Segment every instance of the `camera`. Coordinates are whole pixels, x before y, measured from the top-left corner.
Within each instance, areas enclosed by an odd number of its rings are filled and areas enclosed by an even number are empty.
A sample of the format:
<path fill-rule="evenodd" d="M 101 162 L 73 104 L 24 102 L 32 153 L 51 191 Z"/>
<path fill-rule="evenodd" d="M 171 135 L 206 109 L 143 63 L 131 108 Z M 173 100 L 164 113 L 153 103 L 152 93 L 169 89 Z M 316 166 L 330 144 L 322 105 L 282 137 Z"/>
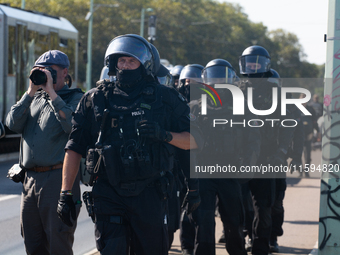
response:
<path fill-rule="evenodd" d="M 33 71 L 29 78 L 30 78 L 34 85 L 42 85 L 46 83 L 47 81 L 47 77 L 45 73 L 39 69 L 37 69 Z M 57 78 L 57 71 L 49 67 L 44 68 L 49 71 L 51 74 L 53 80 L 53 84 L 56 84 Z"/>

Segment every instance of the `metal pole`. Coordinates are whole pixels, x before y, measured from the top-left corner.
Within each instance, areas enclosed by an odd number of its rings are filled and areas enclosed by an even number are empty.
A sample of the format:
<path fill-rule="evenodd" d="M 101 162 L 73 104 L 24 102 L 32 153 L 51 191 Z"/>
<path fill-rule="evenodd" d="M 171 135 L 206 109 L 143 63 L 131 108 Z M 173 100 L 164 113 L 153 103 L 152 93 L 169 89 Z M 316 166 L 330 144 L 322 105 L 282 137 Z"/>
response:
<path fill-rule="evenodd" d="M 21 9 L 25 9 L 25 0 L 22 0 L 21 3 Z"/>
<path fill-rule="evenodd" d="M 141 13 L 141 17 L 140 32 L 140 36 L 143 37 L 144 37 L 144 24 L 145 14 L 145 10 L 146 9 L 142 8 Z"/>
<path fill-rule="evenodd" d="M 318 255 L 333 255 L 340 254 L 340 208 L 339 203 L 340 189 L 338 192 L 340 174 L 339 170 L 340 158 L 340 116 L 339 112 L 340 98 L 340 81 L 339 77 L 340 73 L 340 14 L 339 10 L 340 6 L 340 0 L 328 0 L 328 27 L 325 39 L 327 43 L 327 49 L 325 69 L 324 100 L 324 108 L 323 112 L 324 124 L 324 128 L 322 128 L 322 164 L 321 168 L 326 171 L 322 172 L 321 185 L 319 230 Z"/>
<path fill-rule="evenodd" d="M 88 38 L 87 57 L 87 63 L 86 80 L 86 89 L 87 91 L 91 89 L 91 80 L 92 62 L 92 33 L 93 15 L 93 0 L 90 0 L 90 11 L 91 15 L 89 21 L 88 34 Z"/>

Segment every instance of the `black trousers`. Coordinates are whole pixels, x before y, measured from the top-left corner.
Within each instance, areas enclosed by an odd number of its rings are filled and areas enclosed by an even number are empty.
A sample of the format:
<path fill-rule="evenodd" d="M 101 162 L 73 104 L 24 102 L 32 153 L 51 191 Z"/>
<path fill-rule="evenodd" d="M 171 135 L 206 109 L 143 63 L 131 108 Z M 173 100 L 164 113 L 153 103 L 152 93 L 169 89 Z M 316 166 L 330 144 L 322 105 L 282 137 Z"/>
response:
<path fill-rule="evenodd" d="M 265 255 L 269 253 L 269 241 L 271 233 L 272 225 L 272 215 L 271 217 L 272 208 L 275 198 L 275 179 L 270 178 L 262 179 L 255 178 L 249 181 L 249 187 L 252 194 L 254 211 L 253 232 L 252 237 L 253 241 L 252 250 L 252 254 L 261 255 Z"/>
<path fill-rule="evenodd" d="M 305 164 L 310 164 L 311 162 L 311 156 L 312 144 L 312 140 L 305 140 L 304 142 L 304 146 L 303 150 L 304 156 Z"/>
<path fill-rule="evenodd" d="M 282 227 L 284 220 L 284 211 L 283 202 L 285 194 L 286 186 L 287 186 L 286 182 L 286 178 L 278 178 L 275 180 L 276 184 L 275 186 L 276 190 L 276 194 L 274 203 L 272 207 L 272 213 L 271 211 L 272 219 L 272 228 L 270 240 L 271 239 L 272 241 L 276 241 L 278 236 L 282 236 L 283 235 L 283 231 Z"/>
<path fill-rule="evenodd" d="M 227 239 L 226 248 L 230 255 L 246 255 L 244 244 L 243 230 L 244 216 L 242 200 L 241 187 L 237 180 L 231 179 L 200 179 L 200 189 L 201 203 L 197 210 L 193 212 L 192 217 L 196 227 L 196 232 L 195 247 L 194 254 L 199 255 L 204 254 L 215 255 L 215 220 L 216 198 L 218 196 L 218 204 Z"/>
<path fill-rule="evenodd" d="M 179 195 L 180 191 L 178 185 L 178 184 L 175 180 L 172 195 L 168 200 L 169 216 L 168 229 L 169 245 L 169 249 L 170 249 L 174 238 L 174 234 L 179 227 L 180 219 L 180 210 L 181 212 L 180 205 L 180 199 Z"/>
<path fill-rule="evenodd" d="M 163 255 L 168 254 L 168 217 L 167 200 L 162 199 L 156 187 L 152 186 L 146 187 L 139 195 L 128 197 L 120 196 L 105 179 L 100 179 L 95 185 L 93 189 L 94 206 L 95 214 L 98 219 L 95 224 L 95 235 L 97 248 L 102 255 L 121 254 L 130 254 L 143 255 L 158 254 Z"/>
<path fill-rule="evenodd" d="M 244 236 L 247 236 L 247 234 L 249 238 L 252 238 L 252 227 L 254 216 L 254 210 L 253 206 L 252 197 L 249 187 L 249 183 L 248 182 L 241 185 L 242 194 L 243 202 L 245 213 L 245 219 Z"/>

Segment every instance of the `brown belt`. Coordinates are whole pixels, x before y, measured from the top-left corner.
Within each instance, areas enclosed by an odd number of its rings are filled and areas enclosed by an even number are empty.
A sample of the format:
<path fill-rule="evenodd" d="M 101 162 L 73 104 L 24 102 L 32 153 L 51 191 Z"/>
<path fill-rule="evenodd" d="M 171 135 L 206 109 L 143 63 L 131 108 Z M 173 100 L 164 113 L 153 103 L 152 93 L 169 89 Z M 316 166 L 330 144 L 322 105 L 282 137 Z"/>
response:
<path fill-rule="evenodd" d="M 32 168 L 28 169 L 29 170 L 37 172 L 44 172 L 56 169 L 62 168 L 63 164 L 61 163 L 59 164 L 58 164 L 51 166 L 36 166 Z"/>

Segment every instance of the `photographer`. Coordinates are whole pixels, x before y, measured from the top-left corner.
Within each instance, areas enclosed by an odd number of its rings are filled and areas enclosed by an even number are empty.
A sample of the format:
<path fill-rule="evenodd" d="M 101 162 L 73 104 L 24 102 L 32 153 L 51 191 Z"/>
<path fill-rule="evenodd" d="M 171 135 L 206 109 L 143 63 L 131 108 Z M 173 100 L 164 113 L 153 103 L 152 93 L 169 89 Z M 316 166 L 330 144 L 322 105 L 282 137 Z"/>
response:
<path fill-rule="evenodd" d="M 68 74 L 69 60 L 66 54 L 57 50 L 51 50 L 41 55 L 37 60 L 31 72 L 29 88 L 19 101 L 13 106 L 7 116 L 6 123 L 9 129 L 22 134 L 20 149 L 19 163 L 24 173 L 19 181 L 23 183 L 21 206 L 21 230 L 27 254 L 73 254 L 72 248 L 76 223 L 70 223 L 68 227 L 60 221 L 55 211 L 60 192 L 64 154 L 64 148 L 71 130 L 71 119 L 78 103 L 83 94 L 80 89 L 70 89 L 64 81 L 70 77 Z M 74 221 L 80 210 L 80 194 L 79 181 L 76 181 L 72 191 L 75 204 L 73 215 Z"/>

